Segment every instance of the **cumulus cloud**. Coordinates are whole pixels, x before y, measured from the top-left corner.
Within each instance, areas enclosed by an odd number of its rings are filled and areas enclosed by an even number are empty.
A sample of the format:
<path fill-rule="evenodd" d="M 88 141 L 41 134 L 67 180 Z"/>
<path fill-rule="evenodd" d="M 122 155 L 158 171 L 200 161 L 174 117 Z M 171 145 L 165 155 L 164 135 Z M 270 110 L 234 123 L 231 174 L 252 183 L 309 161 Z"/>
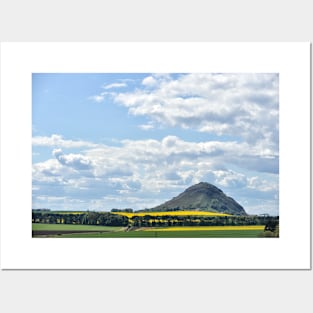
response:
<path fill-rule="evenodd" d="M 228 171 L 223 170 L 219 170 L 217 171 L 213 171 L 214 174 L 219 185 L 223 186 L 224 187 L 232 187 L 239 188 L 246 187 L 247 183 L 247 177 L 244 175 L 240 173 L 235 172 L 231 170 L 226 170 Z"/>
<path fill-rule="evenodd" d="M 49 138 L 49 136 L 36 136 L 32 138 L 32 145 L 34 146 L 51 147 L 72 148 L 80 148 L 84 147 L 91 148 L 96 147 L 99 145 L 97 144 L 85 141 L 77 140 L 66 140 L 60 135 L 56 134 L 52 134 Z"/>
<path fill-rule="evenodd" d="M 143 85 L 146 86 L 155 86 L 157 84 L 157 80 L 151 76 L 147 76 L 149 77 L 144 78 L 142 82 Z"/>
<path fill-rule="evenodd" d="M 33 176 L 33 180 L 35 180 L 45 182 L 51 182 L 60 180 L 61 174 L 61 165 L 57 160 L 53 159 L 49 159 L 44 162 L 40 162 L 33 165 L 33 170 L 32 168 Z"/>
<path fill-rule="evenodd" d="M 108 148 L 102 149 L 90 149 L 87 153 L 88 156 L 94 158 L 105 158 L 106 162 L 110 162 L 110 155 L 115 155 L 116 157 L 114 162 L 118 164 L 119 168 L 123 168 L 127 167 L 132 173 L 129 177 L 137 177 L 141 183 L 143 189 L 149 192 L 169 189 L 173 187 L 177 190 L 182 186 L 186 186 L 203 180 L 218 184 L 220 186 L 234 189 L 247 187 L 250 183 L 246 174 L 242 174 L 247 170 L 247 165 L 245 161 L 255 158 L 259 159 L 259 163 L 255 161 L 254 166 L 248 162 L 249 171 L 252 166 L 254 172 L 264 172 L 264 164 L 268 161 L 272 162 L 272 159 L 258 157 L 258 149 L 251 149 L 246 143 L 228 142 L 199 142 L 197 143 L 184 141 L 175 136 L 168 136 L 160 140 L 124 140 L 122 147 L 114 147 L 114 151 Z M 237 172 L 229 169 L 225 166 L 242 168 L 242 172 Z M 257 167 L 261 164 L 261 171 Z M 236 162 L 231 162 L 233 158 Z M 265 191 L 264 187 L 261 191 Z"/>
<path fill-rule="evenodd" d="M 145 130 L 150 130 L 154 128 L 154 127 L 152 123 L 147 123 L 149 124 L 142 124 L 138 126 L 140 129 Z"/>
<path fill-rule="evenodd" d="M 107 90 L 110 89 L 116 88 L 120 88 L 127 87 L 127 84 L 125 83 L 111 83 L 113 84 L 104 85 L 103 88 Z"/>
<path fill-rule="evenodd" d="M 173 127 L 178 127 L 221 135 L 234 135 L 251 142 L 268 141 L 277 148 L 278 144 L 278 94 L 278 74 L 187 74 L 180 76 L 176 79 L 165 79 L 155 76 L 148 76 L 142 81 L 143 85 L 152 87 L 148 89 L 137 89 L 133 92 L 117 93 L 113 95 L 115 102 L 127 107 L 130 114 L 137 116 L 145 116 L 158 124 Z"/>
<path fill-rule="evenodd" d="M 217 185 L 235 198 L 240 197 L 244 199 L 252 193 L 257 198 L 266 198 L 265 195 L 274 195 L 278 193 L 278 175 L 263 172 L 258 170 L 258 163 L 254 163 L 252 175 L 245 168 L 253 166 L 245 160 L 256 158 L 262 159 L 257 148 L 252 149 L 247 143 L 210 141 L 206 142 L 187 142 L 176 136 L 167 136 L 160 140 L 151 139 L 147 140 L 123 140 L 119 146 L 101 146 L 86 149 L 81 153 L 75 154 L 71 153 L 65 154 L 60 148 L 52 150 L 54 158 L 33 165 L 33 178 L 34 196 L 47 193 L 54 196 L 70 195 L 74 198 L 98 199 L 97 205 L 102 204 L 104 209 L 109 209 L 113 207 L 120 207 L 132 199 L 142 199 L 136 203 L 131 204 L 135 208 L 151 207 L 176 195 L 192 184 L 202 181 L 207 181 Z M 242 161 L 236 164 L 236 157 Z M 265 162 L 272 159 L 264 158 Z"/>
<path fill-rule="evenodd" d="M 69 154 L 65 155 L 62 151 L 61 149 L 54 149 L 53 151 L 53 155 L 62 165 L 71 167 L 78 170 L 87 170 L 92 168 L 92 164 L 91 160 L 80 154 Z"/>

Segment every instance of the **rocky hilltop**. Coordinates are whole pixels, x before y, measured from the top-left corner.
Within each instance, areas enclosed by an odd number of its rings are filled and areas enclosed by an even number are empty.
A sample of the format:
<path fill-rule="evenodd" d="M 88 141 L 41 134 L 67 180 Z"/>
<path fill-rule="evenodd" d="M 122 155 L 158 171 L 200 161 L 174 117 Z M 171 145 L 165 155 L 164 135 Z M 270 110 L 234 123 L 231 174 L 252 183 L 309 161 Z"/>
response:
<path fill-rule="evenodd" d="M 247 215 L 243 207 L 239 204 L 232 198 L 225 195 L 223 191 L 211 184 L 205 182 L 201 182 L 188 188 L 183 192 L 171 200 L 149 210 L 153 211 L 162 211 L 185 210 L 191 210 L 206 211 L 226 213 L 230 214 L 239 215 Z"/>

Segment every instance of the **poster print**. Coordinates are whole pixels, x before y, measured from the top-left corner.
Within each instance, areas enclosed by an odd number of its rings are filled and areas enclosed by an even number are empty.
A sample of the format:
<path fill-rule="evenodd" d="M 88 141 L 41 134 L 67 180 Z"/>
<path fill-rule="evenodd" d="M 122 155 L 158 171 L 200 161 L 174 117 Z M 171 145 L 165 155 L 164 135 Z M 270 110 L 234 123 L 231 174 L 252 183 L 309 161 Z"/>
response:
<path fill-rule="evenodd" d="M 32 128 L 33 169 L 32 232 L 33 237 L 82 238 L 116 238 L 132 237 L 193 238 L 248 237 L 252 238 L 279 237 L 279 77 L 278 73 L 108 73 L 100 74 L 34 73 L 32 77 Z"/>
<path fill-rule="evenodd" d="M 2 43 L 1 51 L 1 268 L 8 269 L 310 269 L 310 43 Z M 112 226 L 113 220 L 125 223 Z M 273 223 L 263 223 L 274 218 Z M 245 229 L 231 229 L 241 226 Z"/>

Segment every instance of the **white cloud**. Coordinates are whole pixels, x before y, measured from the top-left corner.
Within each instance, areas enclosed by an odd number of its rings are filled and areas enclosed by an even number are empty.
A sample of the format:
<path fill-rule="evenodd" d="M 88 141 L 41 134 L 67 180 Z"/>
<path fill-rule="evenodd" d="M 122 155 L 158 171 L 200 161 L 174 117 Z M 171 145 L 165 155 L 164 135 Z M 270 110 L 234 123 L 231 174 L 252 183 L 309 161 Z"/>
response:
<path fill-rule="evenodd" d="M 62 165 L 71 167 L 78 170 L 88 170 L 92 168 L 93 166 L 92 161 L 86 157 L 80 154 L 69 154 L 65 155 L 62 151 L 61 149 L 54 149 L 53 152 L 54 157 L 59 161 Z"/>
<path fill-rule="evenodd" d="M 32 138 L 32 145 L 35 146 L 50 147 L 71 148 L 80 148 L 84 147 L 91 148 L 96 147 L 99 145 L 97 144 L 85 141 L 77 140 L 66 140 L 60 135 L 54 134 L 49 137 L 47 136 L 36 136 Z"/>
<path fill-rule="evenodd" d="M 256 176 L 255 176 L 248 178 L 248 181 L 247 188 L 257 190 L 263 192 L 274 192 L 278 193 L 278 184 L 274 182 L 266 180 Z"/>
<path fill-rule="evenodd" d="M 157 80 L 151 76 L 147 76 L 149 77 L 144 78 L 142 82 L 143 85 L 146 86 L 155 86 L 157 84 Z"/>
<path fill-rule="evenodd" d="M 34 202 L 37 207 L 45 200 L 39 196 L 46 196 L 51 206 L 58 206 L 59 201 L 52 197 L 64 197 L 64 205 L 82 209 L 110 209 L 114 207 L 131 207 L 139 209 L 152 207 L 175 196 L 191 185 L 205 180 L 216 185 L 239 202 L 251 213 L 266 210 L 274 213 L 278 208 L 278 76 L 274 74 L 190 74 L 177 76 L 175 80 L 169 75 L 155 75 L 146 77 L 134 92 L 105 91 L 92 100 L 102 102 L 107 94 L 117 103 L 126 107 L 130 115 L 146 117 L 147 123 L 137 126 L 143 130 L 148 130 L 165 127 L 170 135 L 171 127 L 188 129 L 206 134 L 230 137 L 199 142 L 187 141 L 176 136 L 168 135 L 162 139 L 122 140 L 116 147 L 79 140 L 68 140 L 59 135 L 33 137 L 33 146 L 53 147 L 53 158 L 33 165 L 33 190 Z M 65 153 L 61 149 L 84 149 L 78 153 Z M 104 89 L 119 88 L 124 86 L 116 84 L 104 85 Z"/>
<path fill-rule="evenodd" d="M 221 170 L 217 171 L 213 171 L 214 174 L 219 185 L 220 185 L 224 187 L 230 187 L 239 188 L 246 187 L 247 183 L 247 177 L 243 174 L 235 172 L 231 170 Z"/>
<path fill-rule="evenodd" d="M 143 80 L 143 84 L 152 88 L 146 89 L 137 89 L 132 92 L 112 94 L 114 101 L 128 108 L 130 114 L 137 116 L 146 116 L 156 123 L 170 127 L 178 127 L 221 135 L 236 136 L 251 142 L 261 142 L 266 141 L 278 150 L 278 74 L 188 74 L 180 76 L 176 79 L 166 79 L 149 76 Z"/>
<path fill-rule="evenodd" d="M 62 173 L 61 168 L 62 167 L 57 160 L 53 159 L 49 159 L 44 162 L 40 162 L 33 165 L 33 180 L 37 180 L 43 182 L 55 182 L 60 180 L 61 176 Z M 64 172 L 63 175 L 65 174 Z"/>
<path fill-rule="evenodd" d="M 94 101 L 98 103 L 99 103 L 103 102 L 105 97 L 103 96 L 105 95 L 100 94 L 102 95 L 98 95 L 90 96 L 89 99 Z"/>
<path fill-rule="evenodd" d="M 111 83 L 113 84 L 104 85 L 103 88 L 107 90 L 109 89 L 118 88 L 122 88 L 127 87 L 127 84 L 125 83 Z"/>
<path fill-rule="evenodd" d="M 150 130 L 154 128 L 154 125 L 151 123 L 146 123 L 148 124 L 143 124 L 138 126 L 140 129 L 145 130 Z"/>
<path fill-rule="evenodd" d="M 278 175 L 263 173 L 263 166 L 260 172 L 258 167 L 262 160 L 257 147 L 252 147 L 245 143 L 212 141 L 204 142 L 187 142 L 176 136 L 167 136 L 160 140 L 123 140 L 119 146 L 108 146 L 104 145 L 86 149 L 82 152 L 65 154 L 61 149 L 53 149 L 54 158 L 33 165 L 33 193 L 35 202 L 42 203 L 35 197 L 39 195 L 60 196 L 68 196 L 73 199 L 80 199 L 84 201 L 70 206 L 89 206 L 92 200 L 98 199 L 97 203 L 105 209 L 131 206 L 137 209 L 153 206 L 171 198 L 191 185 L 203 181 L 207 181 L 216 185 L 237 200 L 252 197 L 256 199 L 265 199 L 267 195 L 275 196 L 278 192 Z M 260 160 L 252 165 L 248 163 L 250 159 Z M 137 202 L 130 202 L 132 199 L 142 199 Z M 264 162 L 269 162 L 270 158 L 264 158 Z M 250 166 L 253 170 L 250 174 Z"/>

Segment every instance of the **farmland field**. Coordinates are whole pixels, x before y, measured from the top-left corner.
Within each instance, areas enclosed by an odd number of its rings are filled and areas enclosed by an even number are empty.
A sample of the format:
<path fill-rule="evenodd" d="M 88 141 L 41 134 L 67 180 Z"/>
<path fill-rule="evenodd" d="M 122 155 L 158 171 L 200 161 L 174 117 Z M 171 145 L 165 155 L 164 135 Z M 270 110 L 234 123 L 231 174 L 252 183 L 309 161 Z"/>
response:
<path fill-rule="evenodd" d="M 104 233 L 97 233 L 79 234 L 81 233 L 73 234 L 66 234 L 61 237 L 68 238 L 130 238 L 257 238 L 261 231 L 257 230 L 236 230 L 230 231 L 228 230 L 212 231 L 159 231 L 140 231 L 126 232 Z"/>
<path fill-rule="evenodd" d="M 236 231 L 241 230 L 239 231 L 253 230 L 257 230 L 259 231 L 264 229 L 264 226 L 260 225 L 248 225 L 246 226 L 198 226 L 190 227 L 186 226 L 178 227 L 162 227 L 158 228 L 158 231 Z M 154 231 L 155 229 L 146 228 L 145 231 Z"/>
<path fill-rule="evenodd" d="M 78 225 L 56 224 L 46 224 L 32 223 L 32 233 L 33 237 L 47 237 L 62 236 L 66 234 L 74 235 L 75 234 L 79 234 L 96 233 L 100 234 L 103 232 L 108 232 L 112 233 L 116 231 L 121 231 L 124 227 L 111 227 L 105 226 L 83 225 Z"/>
<path fill-rule="evenodd" d="M 78 225 L 53 224 L 33 224 L 33 237 L 47 237 L 70 238 L 256 238 L 263 232 L 264 226 L 260 225 L 256 226 L 215 226 L 193 227 L 181 227 L 137 228 L 129 231 L 124 227 L 112 227 L 100 226 Z"/>

